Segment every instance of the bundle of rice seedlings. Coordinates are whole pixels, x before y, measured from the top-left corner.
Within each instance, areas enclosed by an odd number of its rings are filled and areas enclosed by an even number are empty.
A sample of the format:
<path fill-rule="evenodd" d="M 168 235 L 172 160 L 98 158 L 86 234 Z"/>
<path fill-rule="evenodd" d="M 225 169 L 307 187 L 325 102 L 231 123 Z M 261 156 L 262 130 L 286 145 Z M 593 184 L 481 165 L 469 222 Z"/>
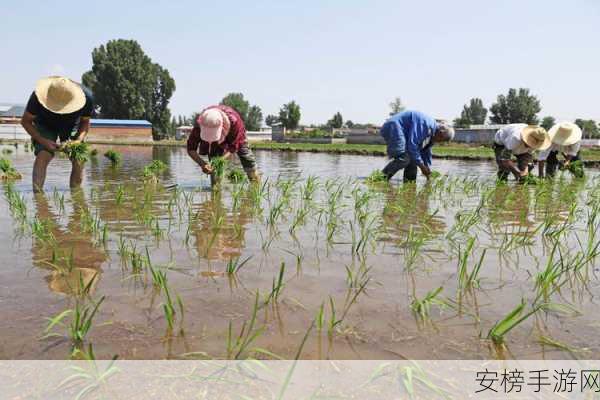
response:
<path fill-rule="evenodd" d="M 82 142 L 68 142 L 61 146 L 60 150 L 64 152 L 68 157 L 69 159 L 77 161 L 83 163 L 89 160 L 90 154 L 90 148 L 88 143 Z"/>
<path fill-rule="evenodd" d="M 387 177 L 383 172 L 379 170 L 374 170 L 366 179 L 367 183 L 379 183 L 386 182 L 388 181 Z"/>
<path fill-rule="evenodd" d="M 569 163 L 567 168 L 569 172 L 570 172 L 577 178 L 583 178 L 584 174 L 583 162 L 581 160 L 577 160 Z"/>
<path fill-rule="evenodd" d="M 110 160 L 113 166 L 118 164 L 121 162 L 122 158 L 121 154 L 118 152 L 113 150 L 109 150 L 104 153 L 104 155 L 105 157 Z"/>
<path fill-rule="evenodd" d="M 0 179 L 5 180 L 17 180 L 22 178 L 21 174 L 14 168 L 9 160 L 4 158 L 0 158 Z"/>
<path fill-rule="evenodd" d="M 245 182 L 247 179 L 246 173 L 242 170 L 238 168 L 231 168 L 227 173 L 227 178 L 230 182 L 234 183 L 238 183 Z"/>
<path fill-rule="evenodd" d="M 213 170 L 213 176 L 218 180 L 219 180 L 224 176 L 227 163 L 226 159 L 222 157 L 215 157 L 210 160 L 210 164 Z"/>
<path fill-rule="evenodd" d="M 158 181 L 158 175 L 166 169 L 167 165 L 163 162 L 159 160 L 153 160 L 150 164 L 145 166 L 143 170 L 143 176 L 145 180 L 150 180 L 155 182 Z"/>

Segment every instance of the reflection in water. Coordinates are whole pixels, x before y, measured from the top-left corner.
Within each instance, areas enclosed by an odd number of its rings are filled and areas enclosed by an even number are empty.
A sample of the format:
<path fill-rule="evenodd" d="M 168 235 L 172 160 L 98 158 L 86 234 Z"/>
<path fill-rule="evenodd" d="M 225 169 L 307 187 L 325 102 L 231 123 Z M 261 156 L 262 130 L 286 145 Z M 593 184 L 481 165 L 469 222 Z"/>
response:
<path fill-rule="evenodd" d="M 251 205 L 247 197 L 242 200 L 238 211 L 230 211 L 224 207 L 221 191 L 213 191 L 207 201 L 198 205 L 196 212 L 195 226 L 191 228 L 196 239 L 196 244 L 199 256 L 211 260 L 221 260 L 226 261 L 240 256 L 244 246 L 245 240 L 246 225 L 252 220 Z"/>
<path fill-rule="evenodd" d="M 93 235 L 85 226 L 85 220 L 90 217 L 90 212 L 86 203 L 84 192 L 80 189 L 71 191 L 72 209 L 65 227 L 61 227 L 61 220 L 59 215 L 51 209 L 49 202 L 44 194 L 36 194 L 34 198 L 37 219 L 44 227 L 45 233 L 44 238 L 40 235 L 34 235 L 32 250 L 34 265 L 50 271 L 46 278 L 49 288 L 54 292 L 72 295 L 81 294 L 87 287 L 91 292 L 95 287 L 102 271 L 101 266 L 107 259 L 106 253 L 95 246 Z"/>
<path fill-rule="evenodd" d="M 386 202 L 383 211 L 384 227 L 388 235 L 393 241 L 404 240 L 411 232 L 426 236 L 430 238 L 443 234 L 446 228 L 446 224 L 442 216 L 438 215 L 437 209 L 430 213 L 430 197 L 432 193 L 430 185 L 426 185 L 419 191 L 416 184 L 404 184 L 395 192 L 387 193 L 386 198 Z"/>

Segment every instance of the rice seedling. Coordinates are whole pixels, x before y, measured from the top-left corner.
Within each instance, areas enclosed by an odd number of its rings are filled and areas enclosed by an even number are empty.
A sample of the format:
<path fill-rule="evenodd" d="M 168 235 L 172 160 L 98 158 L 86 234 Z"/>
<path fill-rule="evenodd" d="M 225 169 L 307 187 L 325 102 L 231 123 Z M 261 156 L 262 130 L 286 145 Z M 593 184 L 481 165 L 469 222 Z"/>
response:
<path fill-rule="evenodd" d="M 225 174 L 226 169 L 228 162 L 224 157 L 213 157 L 210 161 L 210 165 L 212 169 L 213 170 L 212 175 L 217 182 L 221 182 L 221 181 Z"/>
<path fill-rule="evenodd" d="M 248 256 L 247 258 L 240 262 L 240 258 L 238 257 L 230 259 L 229 260 L 226 266 L 226 272 L 228 275 L 232 275 L 237 274 L 240 269 L 252 258 L 252 256 Z"/>
<path fill-rule="evenodd" d="M 520 324 L 536 312 L 539 309 L 535 308 L 524 314 L 523 314 L 526 304 L 523 298 L 518 305 L 502 319 L 495 323 L 488 333 L 488 338 L 491 339 L 494 344 L 499 345 L 504 344 L 504 336 L 510 331 Z"/>
<path fill-rule="evenodd" d="M 96 157 L 98 154 L 98 149 L 94 148 L 92 148 L 90 152 L 90 156 L 92 157 Z"/>
<path fill-rule="evenodd" d="M 123 204 L 124 196 L 125 198 L 125 190 L 122 184 L 119 184 L 115 192 L 115 201 L 117 206 L 119 206 Z"/>
<path fill-rule="evenodd" d="M 366 182 L 371 184 L 382 183 L 388 182 L 387 176 L 381 171 L 379 170 L 375 170 L 366 178 Z"/>
<path fill-rule="evenodd" d="M 467 245 L 464 251 L 462 251 L 459 246 L 458 267 L 458 274 L 459 287 L 461 291 L 466 291 L 481 287 L 480 286 L 480 280 L 478 276 L 484 260 L 487 249 L 484 249 L 478 262 L 469 274 L 467 265 L 470 254 L 472 254 L 475 241 L 474 236 L 467 241 Z"/>
<path fill-rule="evenodd" d="M 252 313 L 249 321 L 244 321 L 239 333 L 234 338 L 233 329 L 233 325 L 231 321 L 229 322 L 226 346 L 227 358 L 236 360 L 245 358 L 254 353 L 262 353 L 272 356 L 273 354 L 263 349 L 256 347 L 250 347 L 256 340 L 265 331 L 265 327 L 255 328 L 259 306 L 259 292 L 257 291 L 255 295 L 255 300 L 253 306 Z"/>
<path fill-rule="evenodd" d="M 12 149 L 8 148 L 4 148 L 3 150 L 2 148 L 2 154 L 5 155 L 9 155 L 13 153 Z"/>
<path fill-rule="evenodd" d="M 120 369 L 114 365 L 118 357 L 115 355 L 105 368 L 101 370 L 97 364 L 95 354 L 90 343 L 87 351 L 77 349 L 72 353 L 72 358 L 82 358 L 87 361 L 88 369 L 78 365 L 72 365 L 68 368 L 74 373 L 61 381 L 57 388 L 71 391 L 74 387 L 81 388 L 77 393 L 75 397 L 76 400 L 82 399 L 98 391 L 102 392 L 101 398 L 109 398 L 109 379 L 114 375 L 120 372 Z"/>
<path fill-rule="evenodd" d="M 279 274 L 277 276 L 277 280 L 274 276 L 272 284 L 272 289 L 270 293 L 264 301 L 264 305 L 268 305 L 272 301 L 277 302 L 282 291 L 285 286 L 284 278 L 285 274 L 285 264 L 286 263 L 282 262 L 279 270 Z"/>
<path fill-rule="evenodd" d="M 53 332 L 53 329 L 58 325 L 65 326 L 63 322 L 67 317 L 71 318 L 67 326 L 67 332 L 74 346 L 77 347 L 84 343 L 86 337 L 92 327 L 93 320 L 100 306 L 106 297 L 102 296 L 99 301 L 83 305 L 78 301 L 73 309 L 68 309 L 51 318 L 47 318 L 48 324 L 45 329 L 42 339 L 55 336 L 62 336 Z"/>
<path fill-rule="evenodd" d="M 357 289 L 361 287 L 366 282 L 370 279 L 369 274 L 371 267 L 368 267 L 362 262 L 357 271 L 355 271 L 355 266 L 353 265 L 349 266 L 345 266 L 346 270 L 346 281 L 349 288 L 353 289 Z"/>
<path fill-rule="evenodd" d="M 112 150 L 109 150 L 104 153 L 104 157 L 108 159 L 111 163 L 112 166 L 115 166 L 121 163 L 122 159 L 122 157 L 121 153 L 111 149 Z"/>
<path fill-rule="evenodd" d="M 47 219 L 40 219 L 36 217 L 31 221 L 30 226 L 31 231 L 34 237 L 41 242 L 46 244 L 55 245 L 56 241 L 55 237 L 51 229 L 52 222 Z"/>
<path fill-rule="evenodd" d="M 301 197 L 303 201 L 308 202 L 312 201 L 314 196 L 314 194 L 318 188 L 319 184 L 318 181 L 318 177 L 312 175 L 307 178 L 307 179 L 304 186 L 301 189 Z"/>
<path fill-rule="evenodd" d="M 18 180 L 22 178 L 22 176 L 12 165 L 11 161 L 5 158 L 0 158 L 0 180 L 7 181 Z"/>
<path fill-rule="evenodd" d="M 442 291 L 444 287 L 439 287 L 436 289 L 432 290 L 427 293 L 423 299 L 420 299 L 415 296 L 410 305 L 412 311 L 415 315 L 417 317 L 423 321 L 429 319 L 430 314 L 430 310 L 433 304 L 442 307 L 446 306 L 448 304 L 444 301 L 439 299 L 438 296 Z"/>
<path fill-rule="evenodd" d="M 246 173 L 242 170 L 238 168 L 231 168 L 227 173 L 227 179 L 232 183 L 240 183 L 245 182 L 247 181 L 247 177 Z"/>
<path fill-rule="evenodd" d="M 11 181 L 4 186 L 5 190 L 5 196 L 9 205 L 9 209 L 11 213 L 19 222 L 22 225 L 26 224 L 27 216 L 27 207 L 24 196 L 20 194 L 16 191 Z"/>
<path fill-rule="evenodd" d="M 583 178 L 584 176 L 584 169 L 583 162 L 579 160 L 571 162 L 567 165 L 567 170 L 571 173 L 577 178 Z"/>
<path fill-rule="evenodd" d="M 60 147 L 60 151 L 64 152 L 68 157 L 69 159 L 74 160 L 81 163 L 84 163 L 89 160 L 90 154 L 90 148 L 88 143 L 82 142 L 67 142 Z"/>
<path fill-rule="evenodd" d="M 146 165 L 143 169 L 143 178 L 147 181 L 153 183 L 157 183 L 159 179 L 159 175 L 167 168 L 166 164 L 160 160 L 153 160 L 150 164 Z"/>

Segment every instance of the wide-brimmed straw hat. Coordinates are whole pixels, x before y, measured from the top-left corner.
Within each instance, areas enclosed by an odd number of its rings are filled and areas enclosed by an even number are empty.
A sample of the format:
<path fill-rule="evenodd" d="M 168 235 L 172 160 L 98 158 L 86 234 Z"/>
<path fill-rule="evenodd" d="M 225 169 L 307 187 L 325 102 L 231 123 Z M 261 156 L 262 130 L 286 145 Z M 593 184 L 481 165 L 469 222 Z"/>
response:
<path fill-rule="evenodd" d="M 527 145 L 529 147 L 535 150 L 544 150 L 551 146 L 552 142 L 548 133 L 543 127 L 533 125 L 529 125 L 524 127 L 521 134 L 523 140 Z"/>
<path fill-rule="evenodd" d="M 574 123 L 565 121 L 555 124 L 548 132 L 552 142 L 559 145 L 568 146 L 576 143 L 580 141 L 582 137 L 582 131 L 580 127 Z"/>
<path fill-rule="evenodd" d="M 65 77 L 57 76 L 50 76 L 52 77 L 43 78 L 38 81 L 35 88 L 35 93 L 40 103 L 44 107 L 52 112 L 59 114 L 69 114 L 80 110 L 85 106 L 86 100 L 85 94 L 80 85 Z"/>
<path fill-rule="evenodd" d="M 205 141 L 210 143 L 220 141 L 221 137 L 222 137 L 224 121 L 222 112 L 216 108 L 210 108 L 203 111 L 198 117 L 197 121 L 200 127 L 200 133 L 201 139 Z"/>

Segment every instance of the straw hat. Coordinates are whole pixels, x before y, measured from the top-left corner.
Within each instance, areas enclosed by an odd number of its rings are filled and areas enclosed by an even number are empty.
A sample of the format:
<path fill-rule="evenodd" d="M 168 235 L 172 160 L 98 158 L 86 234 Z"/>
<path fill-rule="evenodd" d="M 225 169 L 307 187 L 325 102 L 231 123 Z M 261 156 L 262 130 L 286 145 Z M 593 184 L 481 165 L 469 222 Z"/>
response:
<path fill-rule="evenodd" d="M 535 150 L 544 150 L 550 147 L 552 143 L 549 136 L 547 131 L 543 128 L 538 126 L 533 125 L 529 125 L 524 127 L 521 133 L 522 139 L 527 145 L 529 147 Z"/>
<path fill-rule="evenodd" d="M 548 132 L 552 142 L 559 145 L 568 146 L 576 143 L 580 141 L 582 137 L 582 131 L 580 127 L 574 123 L 570 122 L 561 122 L 554 125 Z"/>
<path fill-rule="evenodd" d="M 42 106 L 54 113 L 61 114 L 69 114 L 81 110 L 85 105 L 86 101 L 86 97 L 80 85 L 65 77 L 55 76 L 40 79 L 36 84 L 35 93 Z"/>

